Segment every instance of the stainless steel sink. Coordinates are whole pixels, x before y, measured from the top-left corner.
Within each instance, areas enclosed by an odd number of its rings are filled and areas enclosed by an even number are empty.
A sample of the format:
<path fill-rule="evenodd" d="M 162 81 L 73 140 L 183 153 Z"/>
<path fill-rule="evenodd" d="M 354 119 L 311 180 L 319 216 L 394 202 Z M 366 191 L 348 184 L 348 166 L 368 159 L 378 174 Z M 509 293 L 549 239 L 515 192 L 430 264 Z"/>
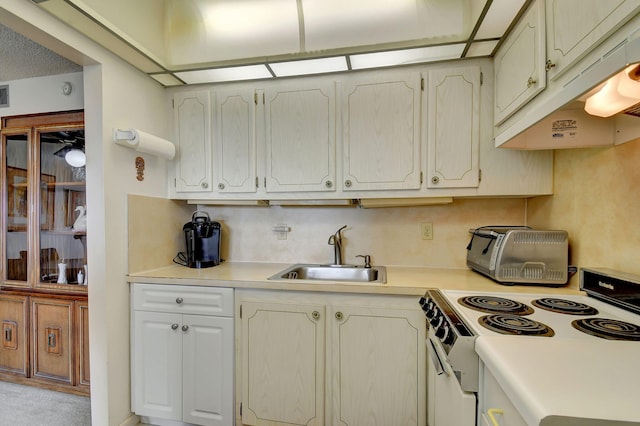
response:
<path fill-rule="evenodd" d="M 369 268 L 353 265 L 332 265 L 310 264 L 296 264 L 268 278 L 270 280 L 307 280 L 358 282 L 386 284 L 386 268 L 383 266 L 376 266 Z"/>

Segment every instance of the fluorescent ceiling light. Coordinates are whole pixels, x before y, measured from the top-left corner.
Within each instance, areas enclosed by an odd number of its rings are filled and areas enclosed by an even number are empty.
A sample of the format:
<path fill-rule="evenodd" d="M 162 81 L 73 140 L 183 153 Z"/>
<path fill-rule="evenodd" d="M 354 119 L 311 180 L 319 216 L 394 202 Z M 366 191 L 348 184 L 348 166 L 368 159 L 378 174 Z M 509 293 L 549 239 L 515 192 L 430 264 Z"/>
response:
<path fill-rule="evenodd" d="M 315 59 L 273 63 L 268 64 L 270 67 L 278 77 L 289 76 L 314 74 L 331 72 L 346 71 L 348 70 L 346 58 L 342 56 L 336 57 Z"/>
<path fill-rule="evenodd" d="M 242 66 L 195 71 L 177 72 L 174 74 L 188 84 L 195 84 L 221 82 L 269 78 L 273 77 L 265 65 L 253 65 L 249 66 Z"/>
<path fill-rule="evenodd" d="M 609 79 L 601 89 L 586 100 L 584 109 L 589 114 L 602 117 L 609 117 L 617 113 L 627 109 L 640 102 L 640 75 L 638 75 L 638 64 L 633 64 Z"/>
<path fill-rule="evenodd" d="M 524 4 L 524 0 L 493 0 L 490 8 L 488 12 L 485 16 L 479 29 L 475 35 L 475 40 L 494 38 L 498 38 L 502 37 L 509 26 Z"/>
<path fill-rule="evenodd" d="M 361 69 L 401 65 L 416 63 L 431 62 L 439 60 L 453 59 L 460 58 L 464 48 L 464 44 L 449 45 L 411 49 L 382 52 L 355 55 L 351 55 L 350 58 L 352 69 Z"/>

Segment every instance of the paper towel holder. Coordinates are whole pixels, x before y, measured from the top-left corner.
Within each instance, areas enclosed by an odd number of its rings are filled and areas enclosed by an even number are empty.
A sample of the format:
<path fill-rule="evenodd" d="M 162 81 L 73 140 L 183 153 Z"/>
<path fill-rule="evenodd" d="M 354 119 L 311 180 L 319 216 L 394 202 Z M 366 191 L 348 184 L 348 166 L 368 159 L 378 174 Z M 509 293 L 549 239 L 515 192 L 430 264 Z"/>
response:
<path fill-rule="evenodd" d="M 138 130 L 133 128 L 125 130 L 113 128 L 113 140 L 116 144 L 127 147 L 136 151 L 144 152 L 148 153 L 171 160 L 175 155 L 175 149 L 170 141 L 162 140 L 159 142 L 170 147 L 169 152 L 164 152 L 160 153 L 139 148 L 140 138 L 143 133 Z M 150 136 L 157 139 L 162 139 L 153 136 Z M 148 138 L 150 135 L 147 135 Z"/>

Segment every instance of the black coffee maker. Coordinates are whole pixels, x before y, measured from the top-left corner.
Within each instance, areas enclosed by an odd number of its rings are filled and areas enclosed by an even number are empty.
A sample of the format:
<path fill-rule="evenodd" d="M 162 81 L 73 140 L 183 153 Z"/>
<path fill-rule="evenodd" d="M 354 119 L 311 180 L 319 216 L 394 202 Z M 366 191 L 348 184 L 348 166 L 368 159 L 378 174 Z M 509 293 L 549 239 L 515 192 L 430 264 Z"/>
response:
<path fill-rule="evenodd" d="M 193 268 L 204 268 L 217 266 L 220 262 L 221 226 L 219 222 L 211 221 L 209 215 L 205 212 L 199 211 L 195 211 L 192 216 L 192 220 L 183 226 L 186 244 L 186 266 Z"/>

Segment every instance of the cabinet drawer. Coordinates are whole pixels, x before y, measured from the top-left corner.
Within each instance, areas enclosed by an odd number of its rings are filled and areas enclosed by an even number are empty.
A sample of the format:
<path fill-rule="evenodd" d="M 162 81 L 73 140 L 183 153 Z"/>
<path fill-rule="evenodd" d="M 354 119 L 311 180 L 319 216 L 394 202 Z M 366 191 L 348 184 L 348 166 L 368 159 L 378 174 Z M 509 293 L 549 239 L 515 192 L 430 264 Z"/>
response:
<path fill-rule="evenodd" d="M 134 310 L 206 315 L 223 316 L 232 317 L 234 308 L 233 299 L 233 289 L 229 288 L 171 285 L 141 284 L 133 284 L 133 298 Z"/>

